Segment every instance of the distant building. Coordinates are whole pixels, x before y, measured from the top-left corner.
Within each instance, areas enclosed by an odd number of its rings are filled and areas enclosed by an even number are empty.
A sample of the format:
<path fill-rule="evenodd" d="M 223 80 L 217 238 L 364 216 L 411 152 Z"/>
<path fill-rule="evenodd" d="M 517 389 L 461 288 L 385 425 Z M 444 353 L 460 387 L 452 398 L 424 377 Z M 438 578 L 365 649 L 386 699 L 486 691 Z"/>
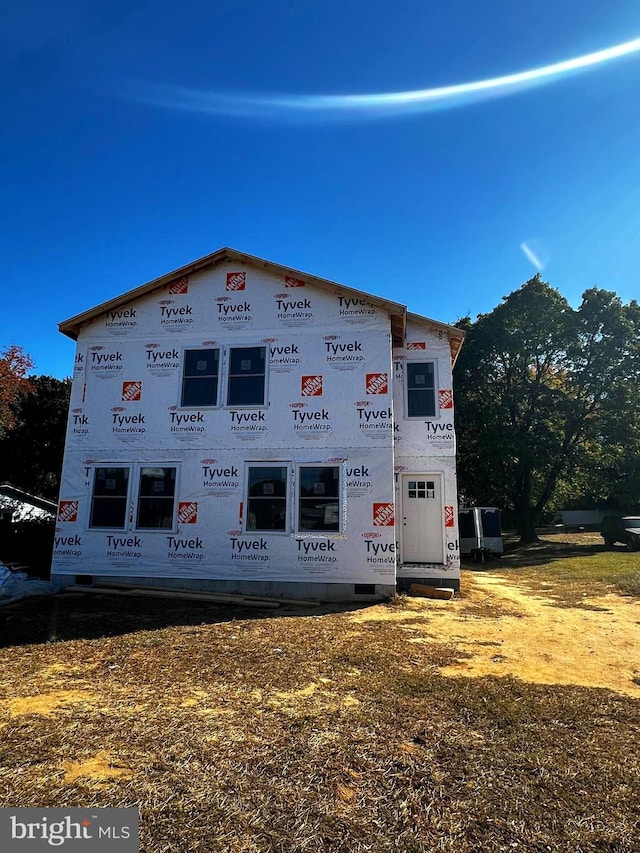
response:
<path fill-rule="evenodd" d="M 33 519 L 55 519 L 57 512 L 57 506 L 55 502 L 31 494 L 8 483 L 0 483 L 0 521 L 13 523 Z"/>

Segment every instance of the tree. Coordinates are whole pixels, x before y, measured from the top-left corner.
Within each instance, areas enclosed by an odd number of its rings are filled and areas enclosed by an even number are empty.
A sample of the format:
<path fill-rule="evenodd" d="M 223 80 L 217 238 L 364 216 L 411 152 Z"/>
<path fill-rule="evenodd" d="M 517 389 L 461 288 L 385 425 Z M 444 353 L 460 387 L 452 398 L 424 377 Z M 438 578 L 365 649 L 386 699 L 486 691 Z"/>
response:
<path fill-rule="evenodd" d="M 60 380 L 49 376 L 29 377 L 29 393 L 19 393 L 12 409 L 13 426 L 5 431 L 4 437 L 0 441 L 0 480 L 5 480 L 29 492 L 57 500 L 63 456 L 71 383 L 70 379 Z"/>
<path fill-rule="evenodd" d="M 26 378 L 27 373 L 33 366 L 32 358 L 16 345 L 7 346 L 0 356 L 0 436 L 14 425 L 15 415 L 14 406 L 20 394 L 27 394 L 30 388 L 30 384 Z"/>
<path fill-rule="evenodd" d="M 606 433 L 614 428 L 621 436 L 631 423 L 637 408 L 622 405 L 640 391 L 640 307 L 634 302 L 624 306 L 614 293 L 593 288 L 585 292 L 579 309 L 573 310 L 563 296 L 537 275 L 507 297 L 490 314 L 480 315 L 474 324 L 467 318 L 458 324 L 467 330 L 467 338 L 456 366 L 456 412 L 459 455 L 458 471 L 461 493 L 467 502 L 494 504 L 513 511 L 522 542 L 536 541 L 535 526 L 555 495 L 602 457 Z"/>

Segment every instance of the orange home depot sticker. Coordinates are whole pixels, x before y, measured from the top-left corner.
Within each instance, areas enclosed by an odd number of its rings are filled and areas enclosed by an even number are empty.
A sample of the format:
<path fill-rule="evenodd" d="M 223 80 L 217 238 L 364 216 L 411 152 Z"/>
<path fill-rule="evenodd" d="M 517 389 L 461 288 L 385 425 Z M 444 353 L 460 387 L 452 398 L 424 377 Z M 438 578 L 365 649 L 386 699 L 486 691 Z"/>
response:
<path fill-rule="evenodd" d="M 388 394 L 388 373 L 372 373 L 370 374 L 366 374 L 366 394 L 370 395 L 381 394 Z"/>
<path fill-rule="evenodd" d="M 393 526 L 395 522 L 395 515 L 394 502 L 389 503 L 373 503 L 373 526 Z"/>
<path fill-rule="evenodd" d="M 246 272 L 231 272 L 226 274 L 226 291 L 240 291 L 245 290 L 246 284 Z"/>
<path fill-rule="evenodd" d="M 127 402 L 141 400 L 142 385 L 142 381 L 137 380 L 135 381 L 127 381 L 123 382 L 122 391 L 122 400 Z"/>
<path fill-rule="evenodd" d="M 406 342 L 406 350 L 426 350 L 427 346 L 425 341 L 415 341 L 413 342 Z"/>
<path fill-rule="evenodd" d="M 189 279 L 187 275 L 169 284 L 168 289 L 168 294 L 183 294 L 188 293 L 188 285 Z"/>
<path fill-rule="evenodd" d="M 454 506 L 445 506 L 444 511 L 445 527 L 454 527 Z"/>
<path fill-rule="evenodd" d="M 78 501 L 74 501 L 60 500 L 58 509 L 57 520 L 61 522 L 73 522 L 77 521 L 78 509 Z"/>
<path fill-rule="evenodd" d="M 179 502 L 178 507 L 178 524 L 192 524 L 197 522 L 198 503 L 194 501 L 187 501 L 185 502 Z"/>
<path fill-rule="evenodd" d="M 439 389 L 439 409 L 449 409 L 453 408 L 453 391 L 450 389 Z"/>
<path fill-rule="evenodd" d="M 323 390 L 323 379 L 322 375 L 310 375 L 306 376 L 302 376 L 301 383 L 301 394 L 303 397 L 314 396 L 322 396 Z"/>
<path fill-rule="evenodd" d="M 285 279 L 285 287 L 291 288 L 294 287 L 304 287 L 306 283 L 302 280 L 292 277 L 288 276 Z"/>

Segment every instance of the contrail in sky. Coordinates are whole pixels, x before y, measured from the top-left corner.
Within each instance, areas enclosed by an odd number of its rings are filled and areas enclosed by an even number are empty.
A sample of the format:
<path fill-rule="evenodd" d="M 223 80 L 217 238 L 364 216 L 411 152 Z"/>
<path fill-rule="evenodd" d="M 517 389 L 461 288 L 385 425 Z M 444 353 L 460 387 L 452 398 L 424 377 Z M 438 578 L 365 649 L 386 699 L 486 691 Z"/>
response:
<path fill-rule="evenodd" d="M 640 37 L 627 42 L 581 56 L 537 68 L 488 79 L 441 87 L 390 93 L 329 95 L 237 93 L 158 84 L 128 83 L 125 96 L 133 100 L 163 107 L 207 114 L 276 120 L 287 119 L 328 120 L 345 119 L 350 120 L 413 113 L 422 113 L 467 104 L 516 92 L 526 88 L 551 82 L 564 76 L 640 52 Z"/>
<path fill-rule="evenodd" d="M 533 249 L 525 241 L 520 244 L 521 249 L 530 262 L 540 271 L 544 270 L 544 265 L 535 253 Z"/>

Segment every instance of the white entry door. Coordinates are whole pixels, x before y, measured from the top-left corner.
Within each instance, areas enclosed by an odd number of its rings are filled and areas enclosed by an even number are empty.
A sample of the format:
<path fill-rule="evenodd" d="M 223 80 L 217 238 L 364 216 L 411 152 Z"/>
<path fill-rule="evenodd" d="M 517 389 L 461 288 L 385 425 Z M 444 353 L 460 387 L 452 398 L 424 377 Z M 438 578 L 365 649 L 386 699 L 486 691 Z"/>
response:
<path fill-rule="evenodd" d="M 402 563 L 444 563 L 442 489 L 440 475 L 422 474 L 402 474 Z"/>

